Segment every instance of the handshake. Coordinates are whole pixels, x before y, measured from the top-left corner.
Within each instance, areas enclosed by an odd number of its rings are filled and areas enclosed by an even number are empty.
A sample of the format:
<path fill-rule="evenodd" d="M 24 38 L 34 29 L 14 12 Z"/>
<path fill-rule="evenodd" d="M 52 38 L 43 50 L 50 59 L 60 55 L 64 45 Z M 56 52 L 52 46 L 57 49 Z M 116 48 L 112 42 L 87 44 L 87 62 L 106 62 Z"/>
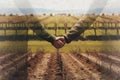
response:
<path fill-rule="evenodd" d="M 56 37 L 55 41 L 53 42 L 53 46 L 58 49 L 63 47 L 65 45 L 66 41 L 64 37 Z"/>

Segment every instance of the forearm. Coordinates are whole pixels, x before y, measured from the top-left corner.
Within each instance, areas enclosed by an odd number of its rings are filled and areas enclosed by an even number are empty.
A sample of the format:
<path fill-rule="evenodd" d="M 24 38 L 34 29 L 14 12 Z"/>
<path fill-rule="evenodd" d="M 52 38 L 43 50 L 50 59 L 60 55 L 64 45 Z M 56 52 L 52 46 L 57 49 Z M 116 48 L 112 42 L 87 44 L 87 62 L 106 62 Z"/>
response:
<path fill-rule="evenodd" d="M 81 29 L 79 28 L 80 31 L 79 31 L 76 29 L 72 29 L 65 35 L 64 36 L 67 44 L 68 43 L 69 43 L 75 39 L 81 35 L 79 34 L 81 34 L 86 30 L 82 28 Z"/>
<path fill-rule="evenodd" d="M 55 40 L 55 36 L 48 33 L 45 29 L 40 29 L 42 30 L 34 30 L 34 31 L 36 34 L 36 36 L 41 38 L 49 42 L 53 43 Z"/>
<path fill-rule="evenodd" d="M 85 22 L 86 18 L 87 17 L 84 18 L 79 20 L 74 26 L 75 27 L 72 27 L 70 31 L 68 33 L 64 35 L 66 42 L 67 43 L 69 43 L 73 40 L 81 35 L 84 31 L 88 29 L 91 24 L 88 24 Z"/>
<path fill-rule="evenodd" d="M 53 43 L 55 40 L 55 36 L 48 33 L 40 23 L 37 23 L 36 26 L 35 25 L 32 29 L 35 34 L 36 32 L 36 36 L 41 38 L 49 42 Z"/>

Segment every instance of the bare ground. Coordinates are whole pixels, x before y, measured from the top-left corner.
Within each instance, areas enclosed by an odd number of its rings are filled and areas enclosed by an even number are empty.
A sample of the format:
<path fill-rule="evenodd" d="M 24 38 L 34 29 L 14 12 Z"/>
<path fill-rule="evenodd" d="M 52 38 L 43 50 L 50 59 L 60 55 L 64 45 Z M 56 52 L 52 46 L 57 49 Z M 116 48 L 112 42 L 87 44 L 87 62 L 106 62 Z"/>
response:
<path fill-rule="evenodd" d="M 68 54 L 62 53 L 40 53 L 40 54 L 35 56 L 32 60 L 29 61 L 28 66 L 28 70 L 26 74 L 27 74 L 27 79 L 24 78 L 25 74 L 25 72 L 21 73 L 21 71 L 17 72 L 21 74 L 15 78 L 11 79 L 14 80 L 119 80 L 119 79 L 118 75 L 114 74 L 114 71 L 113 73 L 108 69 L 105 68 L 109 67 L 109 63 L 107 63 L 112 61 L 106 60 L 105 56 L 104 57 L 105 59 L 103 59 L 104 64 L 101 64 L 101 63 L 98 56 L 96 55 L 91 55 L 83 54 L 77 53 L 79 54 L 73 53 L 74 54 L 66 53 Z M 119 68 L 119 65 L 114 65 L 111 67 L 116 73 L 117 69 L 113 69 L 113 68 Z M 119 59 L 118 59 L 113 56 L 109 56 L 111 59 L 119 62 Z M 116 75 L 117 77 L 114 76 Z M 117 73 L 119 73 L 118 71 Z"/>

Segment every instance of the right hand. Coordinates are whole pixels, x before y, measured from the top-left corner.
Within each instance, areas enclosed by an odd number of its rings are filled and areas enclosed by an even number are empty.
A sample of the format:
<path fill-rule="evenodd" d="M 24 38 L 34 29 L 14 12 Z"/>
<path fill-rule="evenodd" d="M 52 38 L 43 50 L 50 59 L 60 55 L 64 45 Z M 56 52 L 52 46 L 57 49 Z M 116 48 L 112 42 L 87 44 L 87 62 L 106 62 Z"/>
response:
<path fill-rule="evenodd" d="M 54 47 L 58 49 L 63 47 L 64 46 L 66 42 L 65 43 L 65 38 L 63 37 L 56 37 L 56 39 L 53 44 Z"/>

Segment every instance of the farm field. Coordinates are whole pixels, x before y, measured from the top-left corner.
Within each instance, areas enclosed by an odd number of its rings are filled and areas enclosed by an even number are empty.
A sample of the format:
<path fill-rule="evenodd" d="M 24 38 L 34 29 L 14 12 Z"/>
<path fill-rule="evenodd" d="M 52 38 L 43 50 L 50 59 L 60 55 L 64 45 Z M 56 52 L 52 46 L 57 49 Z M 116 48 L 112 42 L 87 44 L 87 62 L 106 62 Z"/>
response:
<path fill-rule="evenodd" d="M 120 60 L 119 57 L 120 59 L 119 53 L 109 54 L 102 53 L 98 53 L 94 52 L 94 53 L 89 52 L 83 53 L 76 51 L 78 52 L 73 51 L 75 52 L 67 53 L 58 53 L 60 52 L 52 53 L 46 53 L 37 52 L 36 56 L 31 60 L 29 61 L 28 74 L 27 78 L 30 80 L 57 80 L 55 79 L 60 80 L 82 80 L 80 79 L 89 80 L 119 80 L 120 74 L 119 76 L 120 71 L 120 67 L 119 69 L 120 63 L 119 65 Z M 14 77 L 10 80 L 20 79 L 24 76 L 23 75 L 19 75 L 23 72 L 20 71 L 15 74 L 19 74 L 16 78 L 16 76 L 12 76 Z"/>
<path fill-rule="evenodd" d="M 8 80 L 118 80 L 120 79 L 120 45 L 119 35 L 120 29 L 119 30 L 120 25 L 119 21 L 120 17 L 119 15 L 112 15 L 100 16 L 90 15 L 86 20 L 86 21 L 90 21 L 97 17 L 95 23 L 94 23 L 88 26 L 93 28 L 86 30 L 83 34 L 79 35 L 81 36 L 88 39 L 82 40 L 77 40 L 73 41 L 70 43 L 65 45 L 63 48 L 59 49 L 54 48 L 51 43 L 41 40 L 33 40 L 35 39 L 29 40 L 20 40 L 14 39 L 14 41 L 10 40 L 0 40 L 0 80 L 7 80 L 6 78 L 8 78 Z M 74 24 L 83 16 L 78 16 L 54 15 L 50 16 L 46 15 L 48 16 L 26 16 L 28 17 L 22 16 L 0 16 L 0 37 L 9 37 L 20 36 L 29 35 L 36 36 L 36 34 L 34 34 L 32 30 L 28 29 L 27 33 L 27 29 L 23 30 L 17 30 L 13 28 L 18 27 L 24 27 L 26 26 L 21 23 L 18 22 L 27 21 L 33 23 L 38 20 L 46 30 L 51 34 L 58 36 L 64 35 L 66 33 L 65 28 L 67 23 L 67 33 L 70 29 L 70 28 L 74 26 Z M 90 40 L 87 38 L 92 36 L 93 39 L 97 36 L 99 37 L 104 36 L 108 38 L 107 40 L 101 39 L 103 40 Z M 111 39 L 111 36 L 119 37 L 116 39 Z M 100 21 L 99 25 L 96 21 Z M 7 23 L 5 22 L 9 20 Z M 108 29 L 107 31 L 105 30 Z"/>
<path fill-rule="evenodd" d="M 56 33 L 57 35 L 61 35 L 65 34 L 65 27 L 67 27 L 67 31 L 72 27 L 73 27 L 76 22 L 79 22 L 77 21 L 83 17 L 84 16 L 62 16 L 58 15 L 52 16 L 45 15 L 47 16 L 0 16 L 0 24 L 1 22 L 0 28 L 2 28 L 6 27 L 6 23 L 7 25 L 8 23 L 7 28 L 10 28 L 14 26 L 19 27 L 23 27 L 26 25 L 22 25 L 22 22 L 26 22 L 25 21 L 29 22 L 33 23 L 31 22 L 39 21 L 41 24 L 49 33 L 54 34 L 55 34 L 55 28 L 56 26 L 57 28 L 57 33 Z M 120 16 L 116 15 L 112 16 L 111 15 L 99 16 L 94 15 L 90 15 L 85 17 L 89 17 L 84 21 L 89 22 L 93 21 L 91 25 L 87 26 L 89 27 L 93 27 L 99 30 L 96 30 L 96 35 L 102 35 L 106 35 L 105 30 L 98 29 L 98 28 L 105 27 L 103 28 L 108 28 L 107 35 L 117 35 L 117 29 L 108 29 L 110 28 L 114 28 L 118 27 L 119 28 L 120 26 L 119 20 Z M 86 30 L 84 34 L 84 36 L 86 36 L 95 35 L 94 29 L 89 29 L 91 30 Z M 6 30 L 6 35 L 14 35 L 16 34 L 15 32 L 17 31 L 10 29 L 12 30 Z M 23 30 L 23 31 L 18 29 L 18 31 L 17 35 L 22 35 L 26 34 L 25 31 L 27 30 Z M 4 30 L 2 30 L 4 29 L 0 30 L 0 34 L 1 36 L 5 34 Z M 28 34 L 32 35 L 33 33 L 33 31 L 29 29 Z M 120 32 L 120 31 L 118 28 L 118 32 Z M 95 23 L 94 23 L 96 20 L 97 22 Z M 104 25 L 101 24 L 104 23 Z M 97 23 L 98 22 L 99 22 L 99 24 Z M 116 24 L 117 22 L 117 26 Z M 94 26 L 95 25 L 97 26 Z"/>

